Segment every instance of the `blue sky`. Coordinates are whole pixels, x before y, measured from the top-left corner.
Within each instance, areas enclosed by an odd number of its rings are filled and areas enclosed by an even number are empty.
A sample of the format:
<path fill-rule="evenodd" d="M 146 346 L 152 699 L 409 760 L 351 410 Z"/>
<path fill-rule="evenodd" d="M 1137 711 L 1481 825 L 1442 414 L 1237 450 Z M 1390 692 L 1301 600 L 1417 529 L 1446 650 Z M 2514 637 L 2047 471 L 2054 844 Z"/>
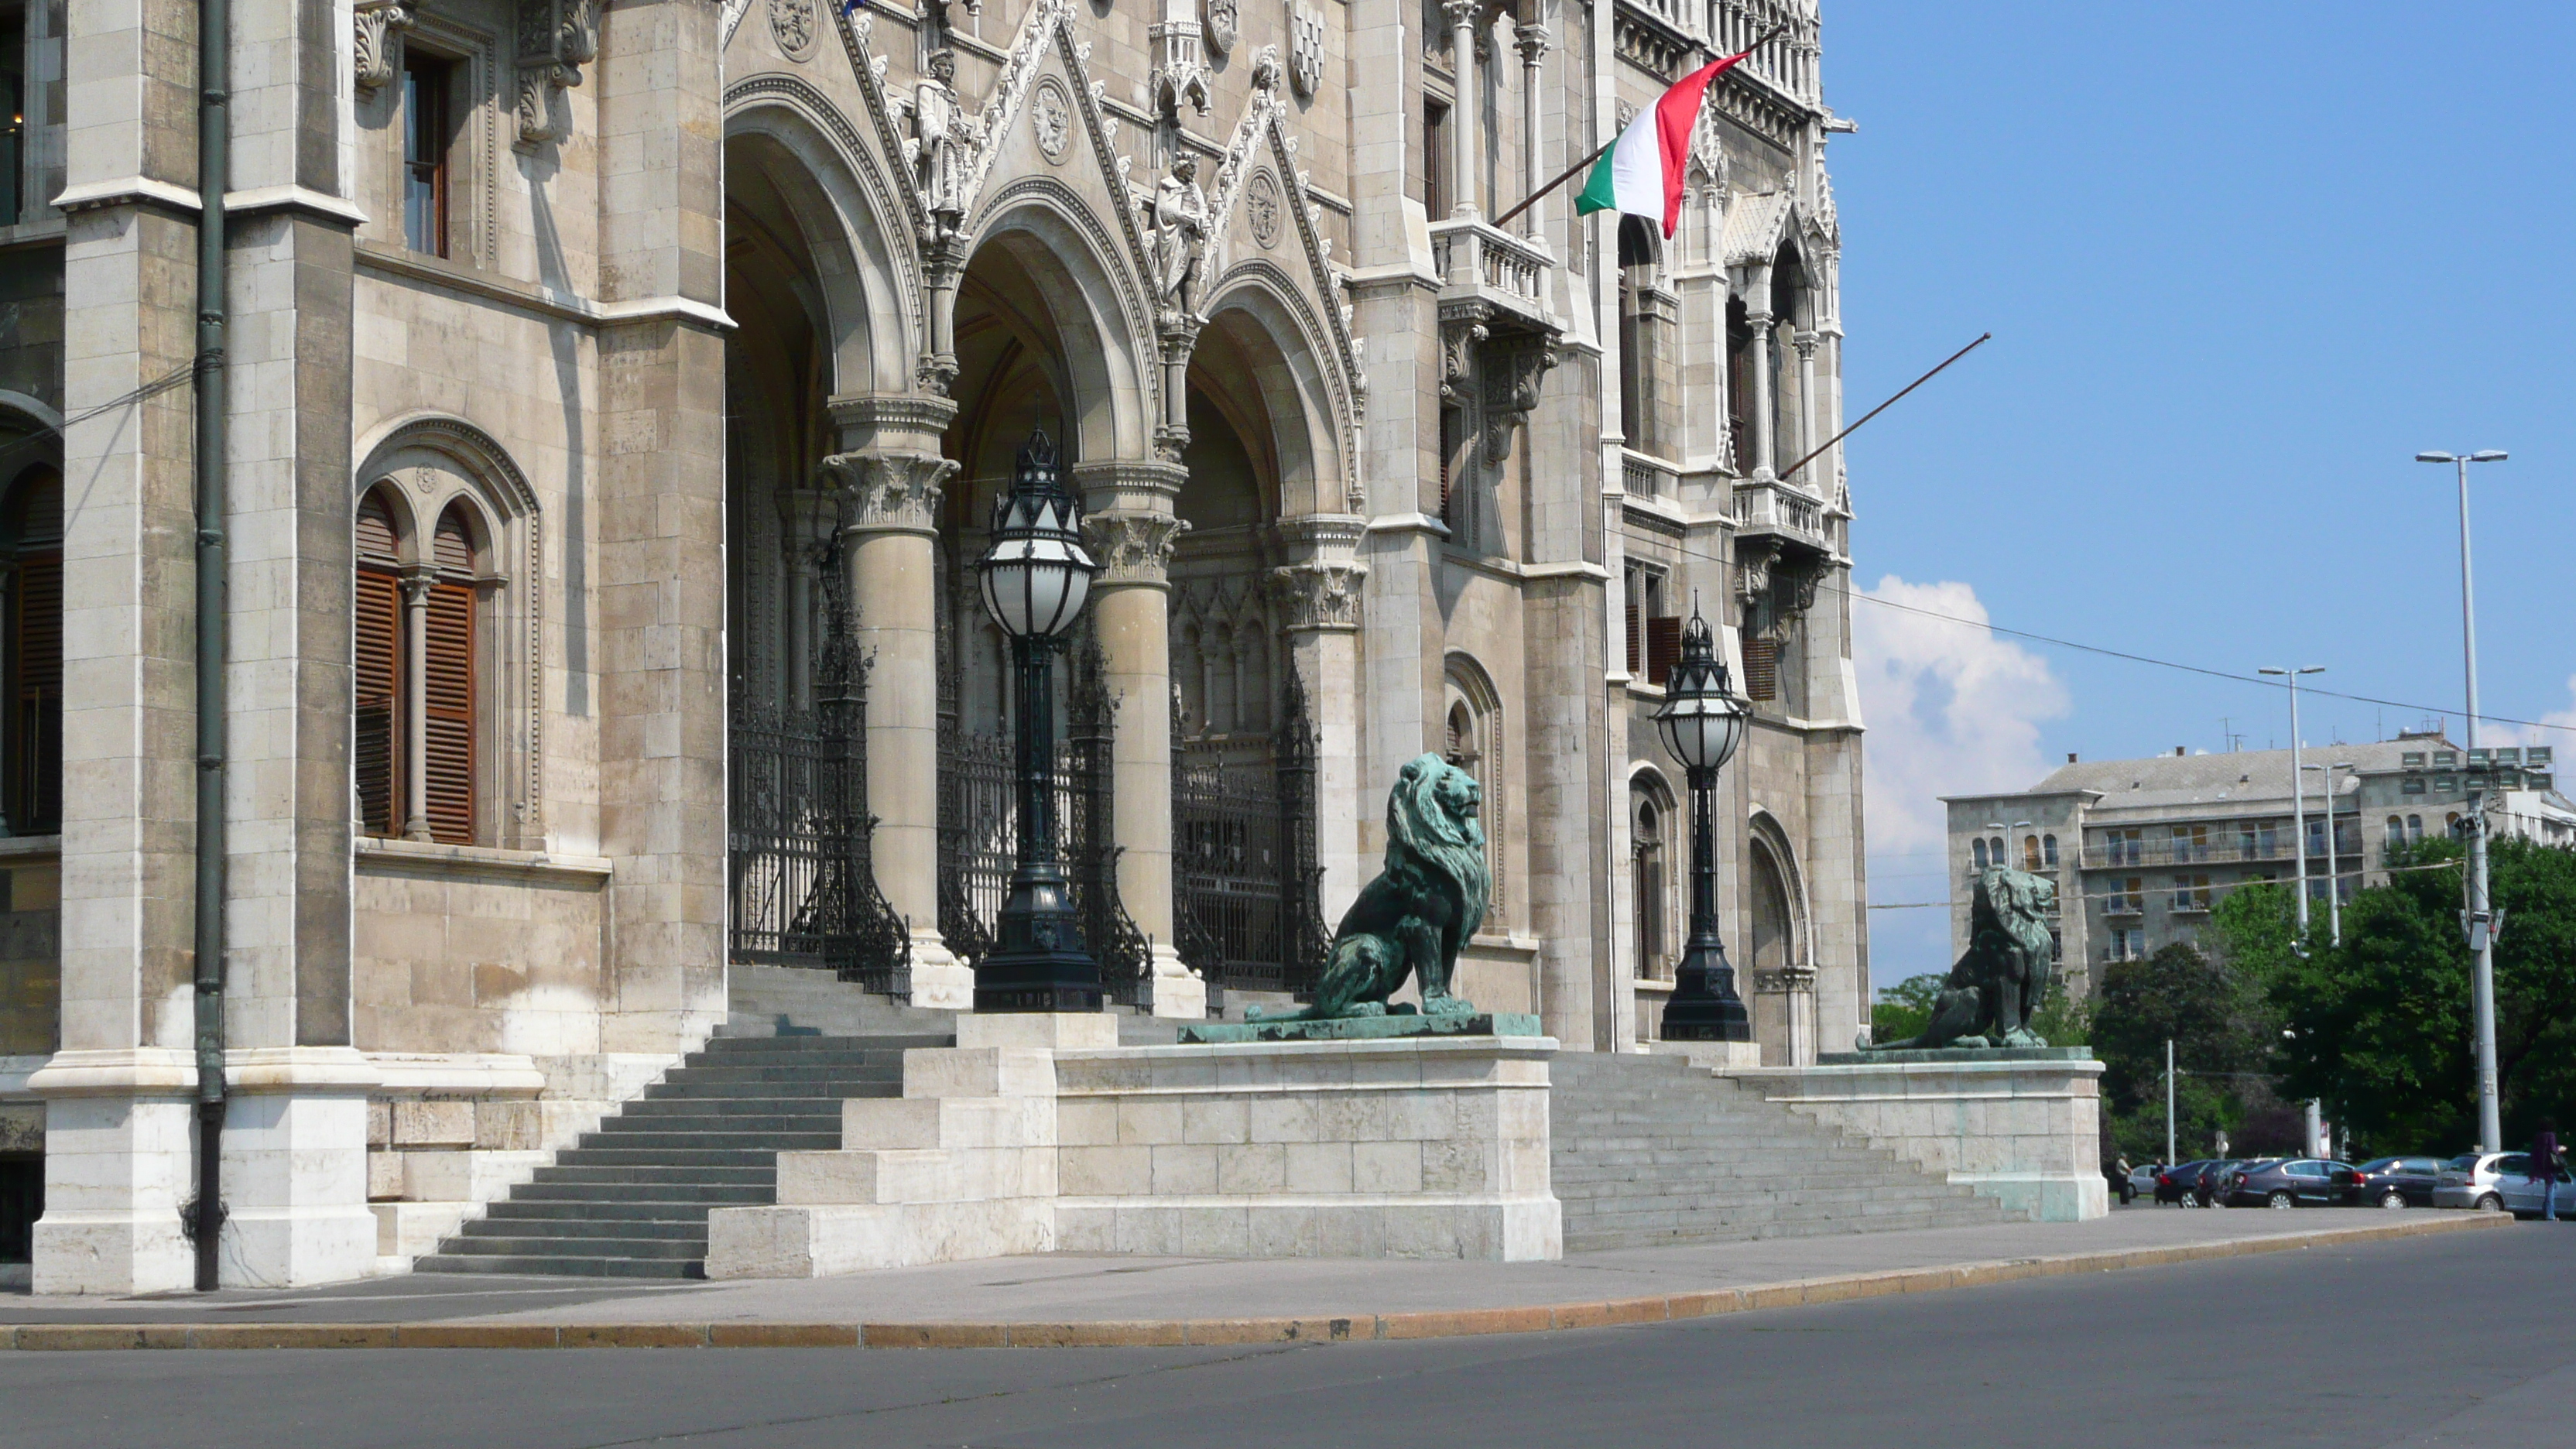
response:
<path fill-rule="evenodd" d="M 2513 459 L 2474 470 L 2484 712 L 2576 725 L 2576 610 L 2568 603 L 2576 452 L 2576 115 L 2576 7 L 2562 3 L 2114 5 L 1825 0 L 1826 99 L 1862 129 L 1833 143 L 1830 159 L 1843 221 L 1847 407 L 1853 417 L 1983 330 L 1995 340 L 1857 435 L 1849 446 L 1857 584 L 1948 613 L 2217 669 L 2324 663 L 2323 687 L 2430 705 L 2457 729 L 2461 681 L 2455 505 L 2451 472 L 2410 461 L 2417 449 L 2509 448 Z M 2094 758 L 2288 742 L 2280 692 L 2010 640 L 1857 603 L 1870 757 L 1873 900 L 1942 899 L 1936 794 L 2022 787 L 2072 750 Z M 1944 912 L 1873 911 L 1874 973 L 1881 984 L 1948 964 Z M 2371 740 L 2420 722 L 2424 712 L 2309 697 L 2306 739 Z M 2576 748 L 2576 732 L 2524 732 L 2529 740 Z"/>

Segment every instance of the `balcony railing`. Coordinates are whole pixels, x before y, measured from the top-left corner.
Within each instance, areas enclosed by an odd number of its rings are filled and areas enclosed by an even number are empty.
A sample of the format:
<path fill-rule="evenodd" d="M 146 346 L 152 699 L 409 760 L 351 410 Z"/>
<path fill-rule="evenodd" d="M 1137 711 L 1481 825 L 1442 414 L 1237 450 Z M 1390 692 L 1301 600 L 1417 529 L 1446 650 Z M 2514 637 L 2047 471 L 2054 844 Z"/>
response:
<path fill-rule="evenodd" d="M 1430 228 L 1436 265 L 1450 292 L 1471 287 L 1539 321 L 1549 316 L 1545 282 L 1553 258 L 1535 242 L 1499 230 L 1474 217 L 1436 221 Z"/>
<path fill-rule="evenodd" d="M 1649 497 L 1670 500 L 1678 494 L 1678 470 L 1675 464 L 1630 450 L 1623 450 L 1622 469 L 1624 491 L 1631 497 Z"/>
<path fill-rule="evenodd" d="M 2200 844 L 2185 842 L 2149 840 L 2112 846 L 2086 846 L 2082 853 L 2082 865 L 2088 869 L 2165 866 L 2189 864 L 2287 862 L 2296 856 L 2290 841 L 2283 839 L 2268 844 L 2259 840 L 2250 845 L 2238 840 Z M 2362 847 L 2347 836 L 2335 853 L 2346 862 L 2359 859 L 2364 852 Z M 2312 842 L 2308 854 L 2313 861 L 2325 862 L 2328 853 L 2322 842 Z"/>
<path fill-rule="evenodd" d="M 1786 535 L 1821 551 L 1831 551 L 1825 531 L 1823 504 L 1818 500 L 1781 482 L 1738 482 L 1733 493 L 1734 514 L 1741 529 L 1750 532 L 1768 532 Z"/>

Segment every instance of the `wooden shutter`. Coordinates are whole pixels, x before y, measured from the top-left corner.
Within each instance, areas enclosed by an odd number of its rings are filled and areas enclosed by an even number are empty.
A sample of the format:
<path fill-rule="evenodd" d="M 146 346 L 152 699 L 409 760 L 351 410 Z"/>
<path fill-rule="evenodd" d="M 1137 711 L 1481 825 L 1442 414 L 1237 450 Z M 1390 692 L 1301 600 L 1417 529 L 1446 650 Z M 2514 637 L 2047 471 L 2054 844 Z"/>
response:
<path fill-rule="evenodd" d="M 1679 657 L 1682 620 L 1675 616 L 1649 617 L 1645 622 L 1646 634 L 1646 671 L 1648 682 L 1659 686 L 1666 683 Z"/>
<path fill-rule="evenodd" d="M 1777 697 L 1777 643 L 1758 636 L 1747 636 L 1743 645 L 1747 697 L 1757 701 L 1770 701 Z"/>
<path fill-rule="evenodd" d="M 401 595 L 398 581 L 391 573 L 364 567 L 357 570 L 355 608 L 355 732 L 353 752 L 360 815 L 364 831 L 377 837 L 399 834 L 405 809 L 401 713 Z"/>
<path fill-rule="evenodd" d="M 474 653 L 475 591 L 471 584 L 439 582 L 428 593 L 424 658 L 426 815 L 432 837 L 441 843 L 472 844 L 474 837 Z"/>
<path fill-rule="evenodd" d="M 1627 672 L 1633 676 L 1640 671 L 1643 642 L 1641 633 L 1643 615 L 1635 595 L 1635 583 L 1632 577 L 1629 597 L 1625 610 L 1625 665 Z"/>

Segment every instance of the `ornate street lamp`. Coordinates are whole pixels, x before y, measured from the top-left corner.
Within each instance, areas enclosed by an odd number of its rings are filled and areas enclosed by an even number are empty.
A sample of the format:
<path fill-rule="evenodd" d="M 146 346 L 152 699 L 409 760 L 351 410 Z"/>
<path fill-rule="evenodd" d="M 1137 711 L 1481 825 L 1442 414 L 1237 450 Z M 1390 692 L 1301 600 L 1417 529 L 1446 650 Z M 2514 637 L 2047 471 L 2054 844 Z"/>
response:
<path fill-rule="evenodd" d="M 1726 668 L 1716 655 L 1712 633 L 1695 609 L 1682 634 L 1680 657 L 1666 680 L 1666 700 L 1654 717 L 1670 754 L 1684 767 L 1692 802 L 1690 935 L 1662 1021 L 1661 1036 L 1664 1040 L 1748 1042 L 1752 1039 L 1749 1013 L 1739 994 L 1716 927 L 1714 849 L 1711 798 L 1718 772 L 1736 752 L 1746 728 L 1751 706 L 1731 690 Z"/>
<path fill-rule="evenodd" d="M 1098 965 L 1084 947 L 1055 840 L 1054 743 L 1051 659 L 1084 606 L 1097 565 L 1081 544 L 1079 502 L 1062 484 L 1055 448 L 1040 429 L 1019 452 L 1011 491 L 995 502 L 988 547 L 978 564 L 985 605 L 1011 642 L 1016 703 L 1017 862 L 997 923 L 997 947 L 976 966 L 975 1009 L 979 1012 L 1089 1012 L 1101 1009 L 1104 997 Z"/>

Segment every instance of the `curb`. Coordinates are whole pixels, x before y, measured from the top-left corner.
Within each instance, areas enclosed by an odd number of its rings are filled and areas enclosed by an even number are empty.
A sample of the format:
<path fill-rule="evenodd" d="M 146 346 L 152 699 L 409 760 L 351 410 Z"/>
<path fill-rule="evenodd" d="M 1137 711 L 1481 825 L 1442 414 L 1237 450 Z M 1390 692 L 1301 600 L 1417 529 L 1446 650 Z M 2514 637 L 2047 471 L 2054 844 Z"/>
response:
<path fill-rule="evenodd" d="M 489 1324 L 465 1322 L 406 1324 L 0 1324 L 0 1351 L 63 1351 L 202 1349 L 864 1348 L 883 1349 L 1227 1346 L 1409 1340 L 1629 1326 L 2070 1275 L 2507 1227 L 2514 1220 L 2504 1215 L 2464 1214 L 2452 1218 L 2158 1248 L 2115 1250 L 1823 1277 L 1747 1287 L 1578 1303 L 1371 1315 L 1072 1322 Z"/>

